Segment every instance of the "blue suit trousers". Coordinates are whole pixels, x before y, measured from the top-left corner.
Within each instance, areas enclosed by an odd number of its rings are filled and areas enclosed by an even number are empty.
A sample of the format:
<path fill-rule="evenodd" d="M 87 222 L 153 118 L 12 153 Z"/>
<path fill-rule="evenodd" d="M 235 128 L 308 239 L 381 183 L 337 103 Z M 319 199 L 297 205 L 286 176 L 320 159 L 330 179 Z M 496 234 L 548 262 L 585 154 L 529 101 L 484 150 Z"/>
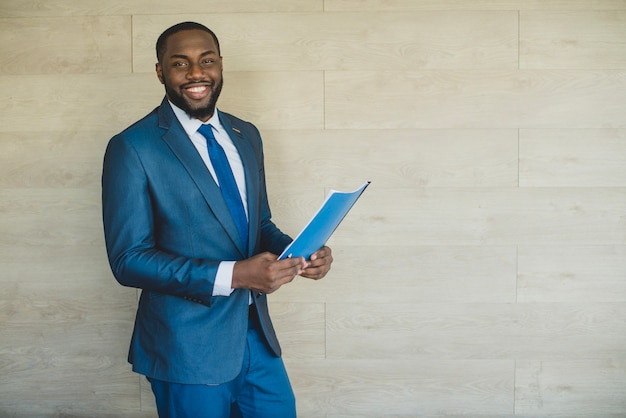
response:
<path fill-rule="evenodd" d="M 296 418 L 295 398 L 282 358 L 275 356 L 269 349 L 259 329 L 258 320 L 251 318 L 249 322 L 246 348 L 241 372 L 234 380 L 218 385 L 196 385 L 180 384 L 150 379 L 160 418 Z"/>

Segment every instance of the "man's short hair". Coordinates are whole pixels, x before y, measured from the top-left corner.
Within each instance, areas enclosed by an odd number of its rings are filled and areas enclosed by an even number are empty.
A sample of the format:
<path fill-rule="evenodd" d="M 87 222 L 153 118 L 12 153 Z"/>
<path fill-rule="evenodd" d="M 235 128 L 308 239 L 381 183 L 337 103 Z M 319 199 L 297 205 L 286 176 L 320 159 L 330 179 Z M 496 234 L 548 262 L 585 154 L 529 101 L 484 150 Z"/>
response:
<path fill-rule="evenodd" d="M 182 22 L 170 27 L 163 32 L 159 37 L 156 44 L 156 53 L 158 62 L 160 62 L 166 48 L 166 42 L 169 37 L 179 32 L 187 30 L 201 30 L 206 32 L 210 34 L 213 38 L 217 47 L 218 55 L 221 55 L 220 51 L 220 47 L 218 39 L 214 32 L 207 27 L 201 24 L 194 22 Z"/>

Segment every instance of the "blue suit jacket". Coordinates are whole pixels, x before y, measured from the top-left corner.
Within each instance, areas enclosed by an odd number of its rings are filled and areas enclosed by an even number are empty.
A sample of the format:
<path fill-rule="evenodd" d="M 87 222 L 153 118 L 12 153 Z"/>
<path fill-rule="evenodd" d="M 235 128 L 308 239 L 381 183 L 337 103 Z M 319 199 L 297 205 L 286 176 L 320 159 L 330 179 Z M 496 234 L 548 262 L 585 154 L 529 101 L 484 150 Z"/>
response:
<path fill-rule="evenodd" d="M 164 99 L 160 106 L 144 118 L 110 140 L 104 159 L 102 183 L 103 217 L 107 251 L 114 276 L 123 285 L 143 289 L 139 302 L 129 356 L 134 371 L 164 381 L 192 384 L 215 384 L 232 380 L 241 369 L 248 324 L 249 290 L 237 289 L 228 297 L 212 297 L 215 276 L 219 262 L 223 260 L 238 261 L 267 250 L 278 255 L 291 240 L 273 224 L 267 198 L 261 137 L 256 127 L 229 114 L 219 112 L 220 120 L 240 153 L 245 172 L 249 220 L 249 247 L 243 248 L 234 222 L 219 189 L 192 143 L 175 116 L 168 102 Z M 276 355 L 281 354 L 267 310 L 266 295 L 254 294 L 266 340 Z"/>

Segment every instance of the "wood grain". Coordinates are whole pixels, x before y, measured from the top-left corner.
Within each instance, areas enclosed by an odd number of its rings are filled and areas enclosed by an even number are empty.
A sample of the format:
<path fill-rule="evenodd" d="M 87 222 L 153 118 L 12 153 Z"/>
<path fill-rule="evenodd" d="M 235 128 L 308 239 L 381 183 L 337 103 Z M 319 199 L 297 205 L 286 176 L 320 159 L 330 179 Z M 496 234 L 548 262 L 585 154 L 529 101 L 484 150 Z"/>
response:
<path fill-rule="evenodd" d="M 622 359 L 626 353 L 626 325 L 623 320 L 626 308 L 623 303 L 521 303 L 517 304 L 497 303 L 348 303 L 327 303 L 327 359 L 484 359 L 540 359 L 545 360 L 582 359 Z"/>
<path fill-rule="evenodd" d="M 297 191 L 303 182 L 340 190 L 352 190 L 368 179 L 376 189 L 438 187 L 515 187 L 518 183 L 518 130 L 456 130 L 452 129 L 432 130 L 392 130 L 388 131 L 373 129 L 363 130 L 263 130 L 267 180 L 271 191 L 279 190 Z M 286 176 L 285 173 L 296 173 L 298 176 Z"/>
<path fill-rule="evenodd" d="M 573 129 L 527 130 L 520 130 L 520 144 L 519 148 L 520 156 L 520 186 L 528 187 L 626 187 L 626 130 L 620 129 Z"/>
<path fill-rule="evenodd" d="M 152 0 L 111 0 L 104 2 L 96 0 L 65 0 L 57 2 L 51 2 L 44 0 L 4 0 L 0 5 L 0 15 L 14 18 L 40 16 L 45 17 L 87 15 L 137 15 L 158 14 L 175 15 L 183 13 L 234 13 L 267 12 L 276 11 L 287 12 L 310 11 L 320 11 L 323 7 L 323 0 L 216 0 L 209 3 L 202 0 L 189 0 L 183 3 L 176 3 L 160 0 L 156 1 Z"/>
<path fill-rule="evenodd" d="M 518 265 L 518 286 L 517 297 L 519 302 L 626 302 L 626 284 L 623 279 L 623 274 L 626 269 L 625 247 L 621 246 L 570 246 L 564 245 L 555 247 L 545 246 L 529 247 L 523 246 L 519 248 Z"/>
<path fill-rule="evenodd" d="M 329 276 L 317 282 L 298 277 L 269 298 L 302 418 L 516 417 L 621 418 L 626 414 L 624 391 L 626 355 L 625 221 L 626 193 L 626 67 L 624 43 L 625 0 L 232 0 L 172 2 L 145 0 L 5 0 L 0 3 L 0 116 L 0 416 L 15 418 L 157 418 L 148 380 L 132 373 L 126 358 L 139 291 L 120 286 L 112 277 L 104 249 L 100 201 L 100 173 L 104 149 L 110 137 L 153 110 L 165 93 L 154 73 L 154 42 L 167 25 L 193 19 L 214 28 L 222 41 L 226 80 L 218 108 L 255 123 L 263 134 L 269 197 L 275 223 L 294 236 L 315 212 L 330 189 L 352 190 L 368 179 L 373 183 L 330 240 L 335 260 Z"/>
<path fill-rule="evenodd" d="M 373 360 L 342 359 L 344 360 L 308 361 L 299 360 L 286 362 L 291 375 L 295 393 L 298 398 L 298 411 L 315 417 L 324 414 L 350 414 L 360 416 L 391 416 L 395 414 L 406 416 L 437 415 L 482 413 L 489 414 L 507 413 L 513 410 L 512 400 L 514 363 L 510 361 L 493 360 L 489 361 L 471 360 L 466 361 L 452 360 L 427 361 L 399 359 Z M 393 344 L 393 340 L 388 340 L 388 344 Z"/>
<path fill-rule="evenodd" d="M 612 11 L 548 12 L 521 12 L 520 17 L 520 68 L 543 68 L 622 69 L 626 68 L 626 10 L 610 10 Z"/>
<path fill-rule="evenodd" d="M 605 244 L 623 244 L 626 235 L 622 208 L 626 205 L 626 196 L 620 188 L 555 188 L 499 189 L 455 188 L 392 189 L 382 190 L 371 186 L 370 190 L 365 194 L 339 228 L 333 238 L 338 245 L 355 244 L 376 246 L 399 245 L 507 245 L 538 244 L 553 245 L 576 244 L 600 245 Z M 276 199 L 275 206 L 280 208 L 290 201 L 286 198 Z M 295 211 L 295 207 L 291 206 L 280 213 Z"/>
<path fill-rule="evenodd" d="M 165 93 L 155 74 L 145 73 L 133 75 L 50 75 L 24 76 L 22 83 L 18 83 L 18 76 L 0 76 L 0 92 L 10 99 L 0 104 L 4 120 L 2 131 L 7 132 L 21 131 L 22 126 L 28 126 L 30 132 L 66 131 L 70 125 L 72 130 L 87 131 L 118 132 L 145 115 L 159 105 Z M 220 102 L 220 109 L 234 112 L 244 119 L 254 120 L 260 128 L 303 128 L 320 129 L 323 125 L 323 78 L 320 72 L 263 73 L 247 72 L 225 74 L 225 85 Z M 33 122 L 33 114 L 41 115 Z M 39 93 L 37 97 L 33 96 L 33 90 Z"/>
<path fill-rule="evenodd" d="M 619 70 L 549 70 L 537 71 L 354 71 L 346 72 L 328 71 L 325 76 L 326 94 L 326 129 L 481 128 L 626 128 L 625 107 L 623 99 L 626 94 L 626 72 Z"/>
<path fill-rule="evenodd" d="M 558 11 L 577 10 L 623 10 L 626 6 L 623 0 L 603 0 L 599 1 L 579 0 L 472 0 L 470 4 L 465 0 L 337 0 L 325 0 L 325 10 L 333 11 L 337 10 L 351 12 L 367 10 L 394 11 L 439 10 L 466 10 L 470 8 L 474 10 L 540 10 L 545 11 L 554 10 Z"/>
<path fill-rule="evenodd" d="M 87 190 L 91 189 L 100 182 L 103 156 L 108 140 L 116 132 L 80 131 L 69 131 L 65 130 L 45 133 L 24 131 L 16 132 L 0 132 L 0 187 L 9 189 L 24 188 L 32 189 L 39 188 L 59 189 L 68 188 L 83 188 Z"/>
<path fill-rule="evenodd" d="M 333 303 L 374 303 L 378 304 L 425 303 L 500 302 L 507 301 L 513 303 L 516 299 L 516 269 L 517 255 L 515 247 L 463 246 L 412 246 L 388 245 L 382 246 L 361 246 L 357 236 L 353 243 L 331 243 L 335 260 L 328 276 L 319 283 L 300 278 L 271 296 L 272 300 L 302 304 L 313 301 Z"/>
<path fill-rule="evenodd" d="M 190 16 L 139 16 L 133 19 L 134 71 L 151 70 L 155 63 L 154 41 L 164 29 L 175 23 L 174 19 L 192 19 L 205 23 L 214 30 L 220 41 L 220 46 L 226 68 L 232 71 L 282 71 L 286 69 L 293 71 L 321 70 L 400 69 L 459 68 L 517 68 L 518 54 L 517 12 L 488 12 L 451 11 L 445 12 L 401 13 L 355 13 L 347 20 L 344 13 L 290 13 L 217 15 L 213 14 Z M 457 22 L 452 27 L 447 23 L 451 21 Z"/>
<path fill-rule="evenodd" d="M 325 359 L 325 334 L 326 328 L 325 305 L 321 303 L 313 303 L 275 302 L 275 298 L 270 295 L 270 311 L 272 315 L 272 320 L 279 337 L 284 356 L 293 359 L 299 358 L 314 359 Z"/>
<path fill-rule="evenodd" d="M 605 360 L 601 359 L 550 361 L 525 361 L 517 363 L 516 384 L 516 395 L 515 412 L 521 414 L 549 414 L 577 416 L 589 415 L 598 416 L 616 417 L 622 415 L 626 409 L 626 398 L 621 394 L 616 394 L 613 388 L 622 387 L 626 382 L 626 366 L 622 356 L 620 360 Z"/>
<path fill-rule="evenodd" d="M 4 56 L 0 64 L 0 75 L 59 74 L 128 73 L 131 67 L 131 44 L 129 40 L 131 32 L 131 19 L 127 16 L 85 16 L 75 17 L 9 19 L 5 18 L 0 19 L 0 56 Z M 61 31 L 56 29 L 65 28 Z"/>

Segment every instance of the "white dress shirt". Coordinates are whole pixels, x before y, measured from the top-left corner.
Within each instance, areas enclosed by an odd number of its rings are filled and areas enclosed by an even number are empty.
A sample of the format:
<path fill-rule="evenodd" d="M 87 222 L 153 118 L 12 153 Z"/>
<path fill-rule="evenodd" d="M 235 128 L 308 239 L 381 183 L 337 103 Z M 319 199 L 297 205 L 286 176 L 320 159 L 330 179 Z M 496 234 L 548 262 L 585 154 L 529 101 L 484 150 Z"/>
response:
<path fill-rule="evenodd" d="M 230 137 L 220 122 L 216 110 L 213 115 L 205 124 L 211 124 L 216 141 L 221 145 L 224 150 L 232 170 L 243 204 L 247 216 L 248 214 L 245 179 L 245 175 L 242 161 L 238 152 Z M 190 118 L 186 112 L 169 102 L 177 118 L 183 127 L 211 174 L 216 183 L 219 185 L 219 183 L 208 153 L 206 138 L 197 131 L 204 122 L 194 118 Z M 219 265 L 215 280 L 213 292 L 213 296 L 228 296 L 233 292 L 232 283 L 233 272 L 235 261 L 222 261 Z"/>

